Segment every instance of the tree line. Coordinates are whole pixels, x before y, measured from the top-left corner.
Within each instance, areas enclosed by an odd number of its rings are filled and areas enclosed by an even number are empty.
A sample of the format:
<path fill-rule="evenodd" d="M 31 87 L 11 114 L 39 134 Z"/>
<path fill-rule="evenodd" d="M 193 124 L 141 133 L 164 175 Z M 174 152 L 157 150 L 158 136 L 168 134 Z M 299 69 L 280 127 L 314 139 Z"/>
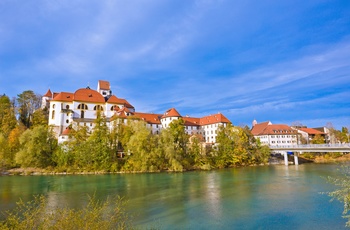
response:
<path fill-rule="evenodd" d="M 120 122 L 116 120 L 111 128 L 107 126 L 107 119 L 98 112 L 92 132 L 85 126 L 74 125 L 70 127 L 69 140 L 59 145 L 52 129 L 48 124 L 48 110 L 40 108 L 41 96 L 36 94 L 32 91 L 25 91 L 12 100 L 6 95 L 0 96 L 0 169 L 7 169 L 19 167 L 24 168 L 28 167 L 41 168 L 61 172 L 79 172 L 90 171 L 113 172 L 145 172 L 168 171 L 183 171 L 200 169 L 204 170 L 258 164 L 266 164 L 270 155 L 270 151 L 268 147 L 261 144 L 251 133 L 248 127 L 240 127 L 230 124 L 219 127 L 216 140 L 218 144 L 202 144 L 200 136 L 189 136 L 185 131 L 184 120 L 180 119 L 174 121 L 159 134 L 153 134 L 144 121 L 130 118 L 125 122 Z"/>

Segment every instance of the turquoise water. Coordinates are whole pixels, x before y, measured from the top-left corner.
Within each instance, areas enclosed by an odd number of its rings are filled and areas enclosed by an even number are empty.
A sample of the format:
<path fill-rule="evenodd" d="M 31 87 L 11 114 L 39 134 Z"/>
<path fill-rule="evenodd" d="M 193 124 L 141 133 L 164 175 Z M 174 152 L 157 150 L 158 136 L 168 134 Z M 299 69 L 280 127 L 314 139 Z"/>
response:
<path fill-rule="evenodd" d="M 142 229 L 151 226 L 158 226 L 164 229 L 344 229 L 346 220 L 341 217 L 342 211 L 342 204 L 337 201 L 330 202 L 330 197 L 319 193 L 330 191 L 335 188 L 322 177 L 336 175 L 340 166 L 329 164 L 305 164 L 297 166 L 269 166 L 238 168 L 204 172 L 141 174 L 93 175 L 41 176 L 0 176 L 0 210 L 4 211 L 13 208 L 17 199 L 31 200 L 34 194 L 45 194 L 52 206 L 68 205 L 72 207 L 78 207 L 87 203 L 89 195 L 95 195 L 102 199 L 108 196 L 120 195 L 128 200 L 127 209 L 135 215 L 134 223 Z"/>

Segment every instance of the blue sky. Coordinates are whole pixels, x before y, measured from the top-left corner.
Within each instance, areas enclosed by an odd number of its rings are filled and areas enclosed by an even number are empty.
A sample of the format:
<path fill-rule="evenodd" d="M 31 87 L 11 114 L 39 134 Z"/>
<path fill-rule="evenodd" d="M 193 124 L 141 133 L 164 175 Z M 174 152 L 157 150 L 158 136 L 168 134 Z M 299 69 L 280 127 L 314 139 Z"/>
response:
<path fill-rule="evenodd" d="M 350 125 L 350 1 L 326 0 L 294 1 L 224 0 L 142 0 L 88 1 L 62 0 L 58 1 L 36 0 L 0 0 L 0 93 L 13 97 L 26 90 L 32 90 L 39 94 L 45 94 L 48 88 L 56 92 L 73 92 L 88 85 L 96 89 L 98 80 L 108 80 L 111 84 L 113 93 L 118 97 L 125 98 L 140 112 L 162 113 L 174 106 L 181 114 L 198 117 L 221 112 L 236 125 L 250 125 L 253 119 L 263 122 L 269 120 L 273 123 L 291 124 L 297 122 L 312 127 L 324 126 L 330 122 L 337 128 Z"/>

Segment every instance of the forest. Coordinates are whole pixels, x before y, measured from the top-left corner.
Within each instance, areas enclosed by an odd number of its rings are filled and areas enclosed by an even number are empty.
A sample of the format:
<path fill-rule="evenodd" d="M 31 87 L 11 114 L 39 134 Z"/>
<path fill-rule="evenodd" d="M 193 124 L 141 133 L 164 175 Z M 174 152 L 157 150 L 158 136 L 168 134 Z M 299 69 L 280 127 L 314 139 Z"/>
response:
<path fill-rule="evenodd" d="M 7 95 L 0 96 L 0 171 L 16 168 L 29 168 L 44 169 L 50 172 L 80 173 L 85 172 L 147 172 L 205 170 L 251 165 L 267 164 L 270 156 L 270 150 L 267 146 L 261 145 L 260 141 L 251 134 L 249 127 L 240 127 L 229 124 L 218 129 L 217 144 L 203 144 L 199 136 L 190 136 L 186 134 L 183 119 L 175 120 L 159 134 L 152 134 L 144 121 L 130 118 L 124 123 L 115 122 L 113 128 L 107 128 L 106 119 L 101 113 L 96 114 L 94 129 L 90 133 L 86 126 L 70 126 L 69 140 L 59 145 L 52 129 L 48 124 L 48 110 L 40 108 L 41 96 L 36 94 L 32 91 L 28 90 L 11 99 Z M 341 131 L 333 130 L 339 139 L 345 138 Z"/>

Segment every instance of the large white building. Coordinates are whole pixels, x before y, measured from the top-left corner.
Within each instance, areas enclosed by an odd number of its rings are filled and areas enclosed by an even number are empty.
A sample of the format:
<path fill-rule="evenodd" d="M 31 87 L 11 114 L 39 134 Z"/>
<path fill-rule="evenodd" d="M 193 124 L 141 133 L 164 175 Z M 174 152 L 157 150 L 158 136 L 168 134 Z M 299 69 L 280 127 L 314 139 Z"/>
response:
<path fill-rule="evenodd" d="M 92 130 L 94 126 L 94 122 L 98 111 L 102 112 L 107 120 L 107 125 L 111 126 L 111 119 L 125 122 L 125 118 L 129 117 L 145 121 L 153 134 L 159 134 L 161 130 L 168 127 L 171 121 L 181 118 L 185 121 L 185 130 L 187 134 L 192 135 L 196 134 L 201 136 L 203 141 L 210 143 L 215 143 L 218 129 L 221 125 L 225 126 L 230 122 L 225 116 L 220 113 L 199 118 L 189 117 L 188 116 L 182 117 L 174 107 L 162 114 L 144 113 L 136 112 L 134 107 L 125 99 L 119 98 L 112 94 L 109 82 L 100 80 L 98 83 L 97 90 L 90 89 L 89 87 L 79 89 L 73 93 L 66 92 L 52 93 L 50 89 L 42 98 L 42 107 L 49 107 L 49 123 L 54 129 L 60 143 L 68 139 L 69 127 L 76 125 L 85 126 Z"/>
<path fill-rule="evenodd" d="M 298 132 L 287 125 L 281 124 L 272 124 L 270 121 L 259 123 L 258 124 L 256 120 L 253 121 L 253 126 L 251 131 L 254 136 L 256 139 L 260 139 L 260 142 L 265 145 L 281 146 L 282 145 L 290 145 L 297 144 L 298 142 Z"/>

